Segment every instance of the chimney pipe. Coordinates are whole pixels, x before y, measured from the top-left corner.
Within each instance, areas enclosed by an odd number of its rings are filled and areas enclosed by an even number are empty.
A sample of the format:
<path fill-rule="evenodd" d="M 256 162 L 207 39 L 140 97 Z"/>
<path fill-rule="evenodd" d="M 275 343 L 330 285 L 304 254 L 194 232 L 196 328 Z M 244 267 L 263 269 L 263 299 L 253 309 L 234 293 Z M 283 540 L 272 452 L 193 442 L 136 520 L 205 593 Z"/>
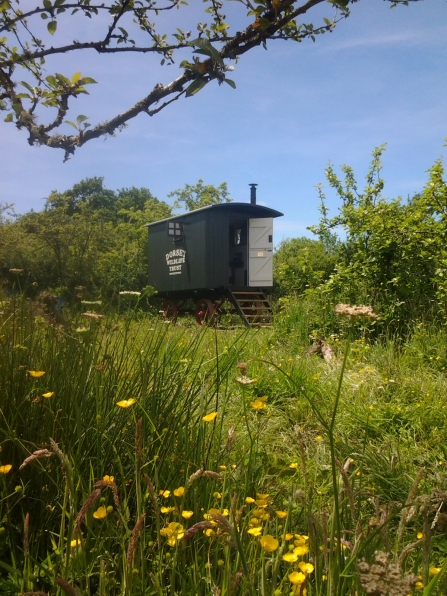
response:
<path fill-rule="evenodd" d="M 251 183 L 250 185 L 249 183 L 250 189 L 250 202 L 252 205 L 256 205 L 256 190 L 257 184 L 253 183 Z"/>

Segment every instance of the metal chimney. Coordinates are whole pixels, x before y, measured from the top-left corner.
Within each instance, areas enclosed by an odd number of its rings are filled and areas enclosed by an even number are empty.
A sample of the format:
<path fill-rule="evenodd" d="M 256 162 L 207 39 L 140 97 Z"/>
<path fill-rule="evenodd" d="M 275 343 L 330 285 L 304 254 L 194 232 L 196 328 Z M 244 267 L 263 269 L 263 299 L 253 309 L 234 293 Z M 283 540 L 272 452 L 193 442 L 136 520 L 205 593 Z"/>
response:
<path fill-rule="evenodd" d="M 253 183 L 251 183 L 250 185 L 249 183 L 250 189 L 250 202 L 252 205 L 256 205 L 256 190 L 257 184 Z"/>

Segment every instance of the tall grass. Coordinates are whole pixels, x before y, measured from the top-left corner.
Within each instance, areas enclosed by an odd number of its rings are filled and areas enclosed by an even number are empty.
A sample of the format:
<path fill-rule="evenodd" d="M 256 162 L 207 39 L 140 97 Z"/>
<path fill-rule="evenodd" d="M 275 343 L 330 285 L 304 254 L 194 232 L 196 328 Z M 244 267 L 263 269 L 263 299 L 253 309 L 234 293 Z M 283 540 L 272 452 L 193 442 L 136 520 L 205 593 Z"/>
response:
<path fill-rule="evenodd" d="M 174 326 L 149 318 L 134 323 L 130 317 L 89 318 L 80 316 L 55 324 L 29 302 L 4 302 L 0 334 L 0 471 L 0 594 L 28 593 L 108 595 L 286 595 L 435 594 L 445 594 L 446 514 L 443 509 L 447 493 L 445 468 L 447 428 L 445 421 L 445 333 L 420 326 L 406 344 L 368 343 L 367 336 L 351 342 L 348 331 L 329 340 L 338 356 L 332 365 L 306 353 L 312 331 L 305 319 L 285 310 L 272 330 L 225 330 Z"/>

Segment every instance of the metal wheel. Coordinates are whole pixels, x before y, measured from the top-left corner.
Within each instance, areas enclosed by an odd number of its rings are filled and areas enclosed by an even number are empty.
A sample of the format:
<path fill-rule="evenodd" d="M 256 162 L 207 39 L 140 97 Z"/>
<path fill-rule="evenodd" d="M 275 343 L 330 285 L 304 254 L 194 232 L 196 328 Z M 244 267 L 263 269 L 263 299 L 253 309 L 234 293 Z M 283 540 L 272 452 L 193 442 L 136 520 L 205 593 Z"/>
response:
<path fill-rule="evenodd" d="M 171 300 L 163 300 L 162 307 L 162 316 L 170 321 L 174 324 L 176 323 L 178 315 L 178 307 L 176 302 Z"/>
<path fill-rule="evenodd" d="M 201 299 L 196 303 L 195 312 L 195 318 L 197 326 L 201 326 L 204 324 L 208 325 L 212 325 L 215 321 L 217 314 L 217 310 L 215 304 L 211 300 L 205 299 Z"/>

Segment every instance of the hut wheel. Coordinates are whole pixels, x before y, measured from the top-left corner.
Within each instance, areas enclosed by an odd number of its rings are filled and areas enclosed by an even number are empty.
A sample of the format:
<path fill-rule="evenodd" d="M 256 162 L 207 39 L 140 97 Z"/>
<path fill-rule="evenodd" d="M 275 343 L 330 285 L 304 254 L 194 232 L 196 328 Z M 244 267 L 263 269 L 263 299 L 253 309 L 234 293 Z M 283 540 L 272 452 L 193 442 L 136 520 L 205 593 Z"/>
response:
<path fill-rule="evenodd" d="M 195 319 L 198 326 L 202 326 L 203 324 L 212 325 L 215 321 L 217 310 L 215 304 L 211 300 L 205 299 L 201 299 L 196 303 L 195 312 Z"/>
<path fill-rule="evenodd" d="M 164 300 L 162 306 L 162 315 L 167 319 L 171 320 L 173 324 L 175 324 L 178 316 L 178 307 L 176 302 L 171 300 Z"/>

